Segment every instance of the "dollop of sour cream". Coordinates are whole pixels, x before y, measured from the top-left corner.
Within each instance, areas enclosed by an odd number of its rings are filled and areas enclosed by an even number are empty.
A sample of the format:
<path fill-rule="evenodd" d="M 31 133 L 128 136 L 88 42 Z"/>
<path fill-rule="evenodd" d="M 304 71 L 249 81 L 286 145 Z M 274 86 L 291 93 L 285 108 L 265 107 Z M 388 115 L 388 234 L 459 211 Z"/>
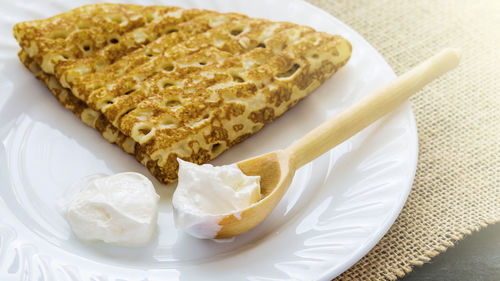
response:
<path fill-rule="evenodd" d="M 75 195 L 68 205 L 66 213 L 68 220 L 75 235 L 80 239 L 94 241 L 98 240 L 117 245 L 126 246 L 142 246 L 151 240 L 156 226 L 158 211 L 159 196 L 150 180 L 141 174 L 132 172 L 126 172 L 108 176 L 94 176 L 87 178 L 79 192 Z"/>
<path fill-rule="evenodd" d="M 178 184 L 173 196 L 174 220 L 176 227 L 183 230 L 192 236 L 203 239 L 208 239 L 215 238 L 222 226 L 219 225 L 220 220 L 231 213 L 236 217 L 241 216 L 239 211 L 246 208 L 260 200 L 260 176 L 247 176 L 236 165 L 218 166 L 213 166 L 209 164 L 199 165 L 178 159 L 179 165 L 178 180 Z"/>

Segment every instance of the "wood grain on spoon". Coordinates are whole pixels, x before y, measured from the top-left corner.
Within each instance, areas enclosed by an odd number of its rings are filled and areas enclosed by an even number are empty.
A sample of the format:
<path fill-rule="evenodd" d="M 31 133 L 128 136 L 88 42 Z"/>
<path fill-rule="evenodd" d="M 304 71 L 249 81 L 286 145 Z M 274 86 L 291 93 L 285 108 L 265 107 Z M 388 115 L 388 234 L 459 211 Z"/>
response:
<path fill-rule="evenodd" d="M 349 138 L 393 110 L 404 102 L 412 95 L 436 78 L 457 66 L 460 59 L 460 52 L 453 49 L 446 49 L 418 65 L 386 85 L 376 90 L 328 120 L 285 149 L 272 152 L 250 159 L 239 162 L 238 166 L 248 176 L 261 175 L 261 188 L 262 200 L 241 211 L 240 216 L 228 215 L 218 223 L 222 226 L 216 238 L 226 238 L 241 234 L 255 227 L 269 215 L 284 195 L 290 184 L 297 169 L 318 157 Z"/>

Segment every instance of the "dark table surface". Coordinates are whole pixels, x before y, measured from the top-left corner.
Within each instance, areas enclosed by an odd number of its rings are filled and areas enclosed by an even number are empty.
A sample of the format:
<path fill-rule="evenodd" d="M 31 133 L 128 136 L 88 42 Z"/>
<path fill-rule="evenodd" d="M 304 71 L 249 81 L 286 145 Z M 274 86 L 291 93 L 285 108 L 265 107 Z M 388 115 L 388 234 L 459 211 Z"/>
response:
<path fill-rule="evenodd" d="M 465 281 L 500 281 L 500 222 L 474 233 L 447 250 L 434 258 L 430 262 L 416 268 L 400 281 L 442 280 Z"/>

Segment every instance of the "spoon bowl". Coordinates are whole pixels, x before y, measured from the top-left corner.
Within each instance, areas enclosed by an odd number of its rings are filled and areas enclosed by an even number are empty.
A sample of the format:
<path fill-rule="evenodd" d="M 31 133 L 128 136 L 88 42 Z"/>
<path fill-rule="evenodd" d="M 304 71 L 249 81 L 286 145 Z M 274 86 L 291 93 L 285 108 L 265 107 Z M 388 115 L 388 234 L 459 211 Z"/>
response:
<path fill-rule="evenodd" d="M 256 226 L 268 216 L 276 206 L 284 195 L 293 178 L 295 171 L 291 165 L 290 161 L 290 157 L 284 150 L 279 150 L 242 161 L 236 164 L 242 172 L 249 176 L 260 176 L 261 200 L 245 209 L 241 210 L 236 216 L 232 214 L 224 217 L 218 224 L 222 227 L 217 234 L 216 238 L 227 238 L 241 234 Z"/>
<path fill-rule="evenodd" d="M 220 229 L 215 238 L 229 238 L 246 232 L 260 224 L 274 209 L 286 192 L 291 183 L 296 170 L 318 157 L 357 133 L 396 108 L 424 86 L 436 78 L 457 66 L 460 59 L 460 52 L 453 49 L 446 49 L 418 65 L 388 84 L 378 89 L 325 122 L 288 147 L 284 150 L 278 150 L 236 163 L 241 171 L 248 176 L 260 176 L 261 200 L 238 212 L 224 216 L 219 222 Z"/>

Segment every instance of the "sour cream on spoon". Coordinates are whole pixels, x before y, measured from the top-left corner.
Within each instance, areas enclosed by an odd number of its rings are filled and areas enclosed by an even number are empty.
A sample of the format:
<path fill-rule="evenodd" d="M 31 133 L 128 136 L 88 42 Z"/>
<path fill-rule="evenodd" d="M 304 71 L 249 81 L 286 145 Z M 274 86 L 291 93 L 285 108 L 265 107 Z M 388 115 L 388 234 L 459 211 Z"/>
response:
<path fill-rule="evenodd" d="M 173 196 L 174 219 L 176 227 L 183 230 L 194 237 L 207 239 L 215 238 L 222 226 L 219 225 L 220 220 L 230 214 L 238 218 L 240 216 L 239 211 L 246 208 L 260 200 L 260 176 L 246 176 L 236 165 L 220 166 L 213 166 L 209 164 L 199 165 L 188 162 L 178 159 L 179 165 L 178 184 Z"/>

